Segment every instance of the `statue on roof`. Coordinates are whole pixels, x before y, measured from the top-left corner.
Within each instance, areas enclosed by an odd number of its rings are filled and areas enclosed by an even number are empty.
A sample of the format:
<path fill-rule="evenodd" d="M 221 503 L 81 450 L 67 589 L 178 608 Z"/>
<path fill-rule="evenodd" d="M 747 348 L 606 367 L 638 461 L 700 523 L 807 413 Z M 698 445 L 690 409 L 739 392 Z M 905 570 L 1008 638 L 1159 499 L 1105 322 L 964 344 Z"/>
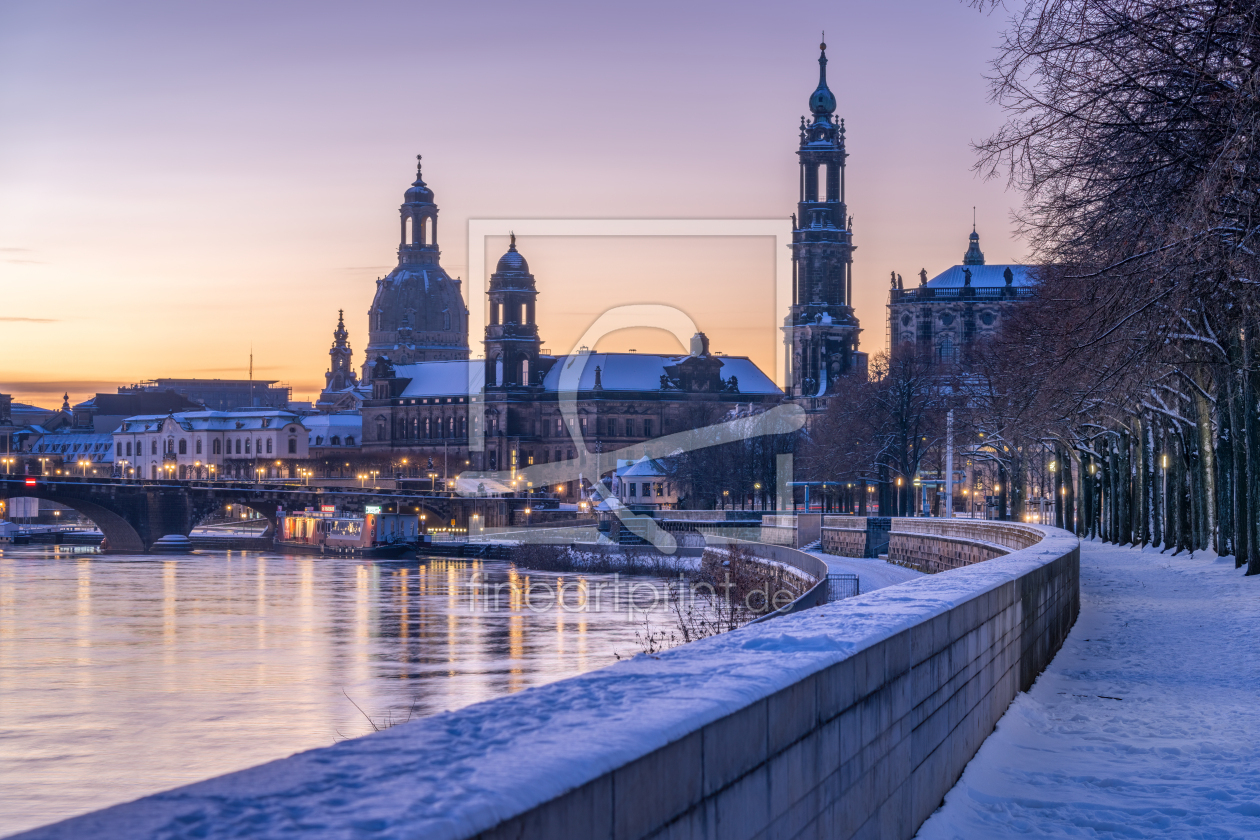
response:
<path fill-rule="evenodd" d="M 970 267 L 964 267 L 964 287 L 971 287 L 972 277 L 972 273 Z"/>
<path fill-rule="evenodd" d="M 1003 276 L 1005 283 L 1006 287 L 1011 287 L 1013 284 L 1013 273 L 1010 267 L 1008 265 L 1003 272 Z"/>
<path fill-rule="evenodd" d="M 920 286 L 927 286 L 927 273 L 925 268 L 919 272 L 920 282 Z"/>

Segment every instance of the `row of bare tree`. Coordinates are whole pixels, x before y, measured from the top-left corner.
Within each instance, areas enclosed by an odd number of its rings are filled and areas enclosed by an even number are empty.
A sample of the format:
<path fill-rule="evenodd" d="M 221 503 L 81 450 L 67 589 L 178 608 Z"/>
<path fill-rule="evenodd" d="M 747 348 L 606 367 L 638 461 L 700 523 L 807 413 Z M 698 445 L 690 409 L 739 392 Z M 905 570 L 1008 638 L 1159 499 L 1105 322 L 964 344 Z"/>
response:
<path fill-rule="evenodd" d="M 978 147 L 983 174 L 1005 178 L 1026 197 L 1017 222 L 1041 268 L 1037 297 L 1008 315 L 1000 338 L 971 352 L 951 376 L 910 356 L 882 362 L 879 378 L 853 387 L 813 432 L 812 468 L 833 474 L 890 471 L 912 475 L 939 449 L 944 411 L 954 407 L 958 434 L 1004 474 L 1002 510 L 1022 511 L 1021 496 L 1041 461 L 1049 465 L 1059 525 L 1117 543 L 1155 544 L 1173 550 L 1215 549 L 1260 574 L 1260 213 L 1260 2 L 1148 0 L 1032 0 L 1017 10 L 993 67 L 992 94 L 1009 115 L 1004 127 Z"/>

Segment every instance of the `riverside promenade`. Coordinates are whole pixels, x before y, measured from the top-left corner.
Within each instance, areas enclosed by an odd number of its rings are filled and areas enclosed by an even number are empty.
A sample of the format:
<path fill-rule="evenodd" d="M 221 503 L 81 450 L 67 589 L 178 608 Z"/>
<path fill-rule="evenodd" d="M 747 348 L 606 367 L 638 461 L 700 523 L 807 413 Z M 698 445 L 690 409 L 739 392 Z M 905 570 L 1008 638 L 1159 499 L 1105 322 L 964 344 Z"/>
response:
<path fill-rule="evenodd" d="M 1240 838 L 1260 835 L 1260 720 L 1255 713 L 1260 690 L 1260 648 L 1254 643 L 1260 624 L 1260 577 L 1246 577 L 1231 559 L 1200 552 L 1175 557 L 1150 549 L 1123 548 L 1091 541 L 1081 543 L 1081 616 L 1057 655 L 1029 691 L 1017 697 L 938 811 L 925 823 L 918 836 L 924 840 L 1037 837 Z"/>

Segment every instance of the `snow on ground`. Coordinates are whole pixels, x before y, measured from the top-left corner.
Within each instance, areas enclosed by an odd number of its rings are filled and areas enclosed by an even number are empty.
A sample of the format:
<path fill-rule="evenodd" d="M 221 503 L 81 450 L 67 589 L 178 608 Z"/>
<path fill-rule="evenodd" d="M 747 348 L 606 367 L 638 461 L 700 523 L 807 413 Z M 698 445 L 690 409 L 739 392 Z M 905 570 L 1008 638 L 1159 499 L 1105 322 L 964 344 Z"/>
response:
<path fill-rule="evenodd" d="M 812 550 L 810 554 L 823 560 L 827 563 L 830 571 L 841 573 L 853 573 L 859 575 L 859 591 L 864 593 L 924 576 L 921 572 L 874 558 L 855 558 L 843 557 Z"/>
<path fill-rule="evenodd" d="M 1082 542 L 1082 613 L 1060 652 L 1028 693 L 1019 695 L 939 809 L 918 832 L 921 840 L 993 838 L 1023 834 L 1041 837 L 1152 837 L 1227 838 L 1260 836 L 1260 577 L 1245 578 L 1231 560 L 1198 553 L 1195 558 Z"/>

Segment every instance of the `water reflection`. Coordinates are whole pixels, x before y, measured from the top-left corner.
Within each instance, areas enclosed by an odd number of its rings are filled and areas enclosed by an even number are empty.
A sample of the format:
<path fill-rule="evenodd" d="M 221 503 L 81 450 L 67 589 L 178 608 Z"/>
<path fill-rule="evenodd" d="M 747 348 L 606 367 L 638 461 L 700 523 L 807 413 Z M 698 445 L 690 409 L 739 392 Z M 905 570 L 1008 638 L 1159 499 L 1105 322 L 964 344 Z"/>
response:
<path fill-rule="evenodd" d="M 376 720 L 433 714 L 611 664 L 615 653 L 633 654 L 644 614 L 632 608 L 630 585 L 611 577 L 519 573 L 503 563 L 438 559 L 386 564 L 240 552 L 213 552 L 172 558 L 87 555 L 49 549 L 11 548 L 0 552 L 0 835 L 9 833 L 372 731 L 350 699 Z M 654 612 L 664 609 L 634 595 L 638 607 Z"/>

